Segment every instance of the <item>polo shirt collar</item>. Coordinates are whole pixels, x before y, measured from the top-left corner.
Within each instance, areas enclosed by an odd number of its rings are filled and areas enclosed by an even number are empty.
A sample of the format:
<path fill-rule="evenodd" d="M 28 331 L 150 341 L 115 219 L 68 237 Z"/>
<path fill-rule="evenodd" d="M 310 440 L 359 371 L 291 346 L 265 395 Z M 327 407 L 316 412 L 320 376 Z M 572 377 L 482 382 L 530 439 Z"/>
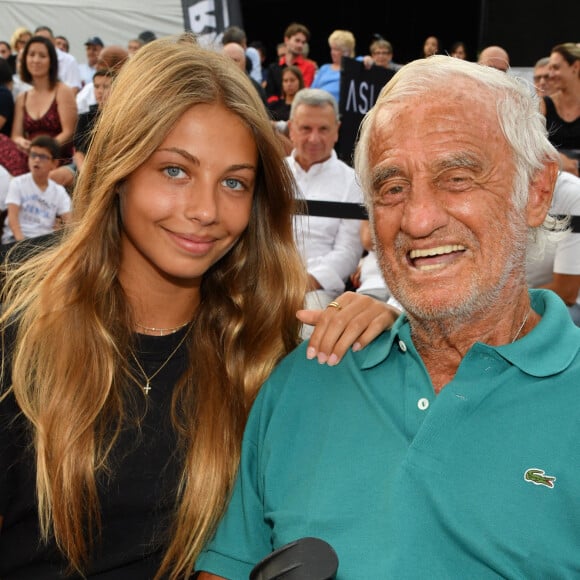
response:
<path fill-rule="evenodd" d="M 472 348 L 491 349 L 507 361 L 521 369 L 524 373 L 537 377 L 546 377 L 564 371 L 577 356 L 580 349 L 580 328 L 575 325 L 565 305 L 557 295 L 550 290 L 530 289 L 531 307 L 541 316 L 541 320 L 535 328 L 521 339 L 513 343 L 496 347 L 477 342 Z M 361 352 L 364 356 L 361 367 L 365 369 L 371 368 L 383 362 L 393 350 L 401 350 L 401 344 L 409 345 L 411 341 L 410 328 L 407 318 L 404 314 L 398 317 L 391 330 L 383 333 Z"/>
<path fill-rule="evenodd" d="M 535 328 L 521 339 L 513 343 L 494 348 L 499 355 L 531 376 L 540 377 L 545 377 L 562 372 L 569 366 L 577 356 L 580 349 L 580 328 L 575 325 L 566 306 L 556 294 L 549 290 L 536 289 L 530 290 L 531 306 L 541 316 L 541 320 Z"/>
<path fill-rule="evenodd" d="M 410 329 L 406 315 L 403 313 L 397 318 L 390 331 L 386 330 L 360 352 L 364 356 L 361 367 L 363 369 L 368 369 L 380 364 L 386 359 L 391 352 L 394 344 L 398 345 L 404 333 L 403 329 L 407 329 L 407 335 L 410 335 Z"/>

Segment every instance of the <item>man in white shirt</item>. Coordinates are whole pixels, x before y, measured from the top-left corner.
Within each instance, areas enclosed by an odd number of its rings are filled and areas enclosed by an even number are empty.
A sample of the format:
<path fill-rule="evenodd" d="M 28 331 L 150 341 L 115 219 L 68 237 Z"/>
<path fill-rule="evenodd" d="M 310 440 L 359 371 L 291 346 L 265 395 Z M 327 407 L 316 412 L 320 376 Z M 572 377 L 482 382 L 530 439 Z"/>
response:
<path fill-rule="evenodd" d="M 60 50 L 55 44 L 55 38 L 51 28 L 47 26 L 38 26 L 35 31 L 35 35 L 47 37 L 55 45 L 58 61 L 58 74 L 59 80 L 72 87 L 76 94 L 81 89 L 81 80 L 79 66 L 75 57 L 71 54 Z"/>
<path fill-rule="evenodd" d="M 535 288 L 549 288 L 556 292 L 568 306 L 571 315 L 576 325 L 580 326 L 580 234 L 573 231 L 568 231 L 555 243 L 548 245 L 538 257 L 531 256 L 527 262 L 526 271 L 528 286 Z M 580 216 L 580 179 L 569 172 L 561 171 L 556 182 L 550 214 L 557 216 L 565 215 Z"/>
<path fill-rule="evenodd" d="M 363 195 L 357 183 L 353 168 L 337 158 L 334 147 L 338 139 L 340 123 L 337 103 L 333 96 L 325 90 L 308 88 L 298 91 L 292 104 L 288 126 L 289 136 L 294 148 L 286 160 L 295 177 L 299 190 L 296 195 L 302 199 L 363 204 Z M 361 220 L 297 215 L 295 219 L 295 236 L 309 275 L 309 291 L 306 298 L 306 308 L 324 308 L 344 291 L 346 282 L 355 270 L 363 251 L 359 233 Z"/>

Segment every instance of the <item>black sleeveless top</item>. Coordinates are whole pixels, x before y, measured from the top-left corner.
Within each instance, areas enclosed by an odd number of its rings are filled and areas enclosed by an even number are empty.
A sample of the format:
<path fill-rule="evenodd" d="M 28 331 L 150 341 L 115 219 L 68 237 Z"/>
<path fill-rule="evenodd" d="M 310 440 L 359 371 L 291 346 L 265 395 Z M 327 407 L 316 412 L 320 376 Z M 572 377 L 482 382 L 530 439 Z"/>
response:
<path fill-rule="evenodd" d="M 178 441 L 169 421 L 173 387 L 188 365 L 188 350 L 184 343 L 151 382 L 152 387 L 148 397 L 136 396 L 137 402 L 148 403 L 143 408 L 139 426 L 127 421 L 111 455 L 112 472 L 110 477 L 104 476 L 98 479 L 103 528 L 101 542 L 97 543 L 85 577 L 103 580 L 144 580 L 153 578 L 160 564 L 168 539 L 182 462 L 176 451 Z M 12 395 L 0 402 L 0 512 L 4 517 L 0 540 L 0 579 L 5 580 L 82 580 L 79 574 L 66 575 L 64 561 L 52 542 L 47 545 L 41 543 L 35 494 L 35 460 L 29 446 L 30 430 Z M 174 334 L 160 337 L 137 335 L 136 348 L 139 362 L 149 377 L 158 369 L 178 345 L 188 329 L 184 328 Z M 135 364 L 135 379 L 141 384 L 142 374 Z M 2 354 L 10 361 L 10 345 Z"/>
<path fill-rule="evenodd" d="M 580 153 L 580 116 L 571 122 L 567 122 L 560 117 L 557 112 L 553 100 L 548 96 L 543 97 L 546 108 L 546 125 L 548 130 L 550 142 L 559 150 L 578 150 Z"/>

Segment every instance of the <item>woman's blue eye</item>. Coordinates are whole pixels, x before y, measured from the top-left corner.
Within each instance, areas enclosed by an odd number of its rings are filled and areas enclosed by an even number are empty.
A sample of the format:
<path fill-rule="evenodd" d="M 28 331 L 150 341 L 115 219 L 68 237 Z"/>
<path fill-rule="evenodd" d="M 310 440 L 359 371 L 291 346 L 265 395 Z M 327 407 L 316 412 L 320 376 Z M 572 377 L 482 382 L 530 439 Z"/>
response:
<path fill-rule="evenodd" d="M 180 177 L 183 172 L 181 168 L 177 167 L 166 167 L 165 170 L 168 176 L 172 178 L 176 178 Z"/>
<path fill-rule="evenodd" d="M 224 180 L 225 186 L 231 189 L 241 189 L 243 188 L 243 184 L 237 179 L 232 178 L 228 178 Z"/>

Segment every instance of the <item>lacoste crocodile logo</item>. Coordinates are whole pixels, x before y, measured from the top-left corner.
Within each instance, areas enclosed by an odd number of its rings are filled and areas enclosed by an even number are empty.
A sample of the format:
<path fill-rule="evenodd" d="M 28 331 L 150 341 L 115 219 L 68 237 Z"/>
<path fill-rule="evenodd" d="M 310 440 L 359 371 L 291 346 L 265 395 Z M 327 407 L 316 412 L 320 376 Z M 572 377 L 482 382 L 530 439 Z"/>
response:
<path fill-rule="evenodd" d="M 524 480 L 528 481 L 536 485 L 541 485 L 545 486 L 549 488 L 553 488 L 556 480 L 555 476 L 546 475 L 544 470 L 536 468 L 531 468 L 526 470 L 524 474 Z"/>

